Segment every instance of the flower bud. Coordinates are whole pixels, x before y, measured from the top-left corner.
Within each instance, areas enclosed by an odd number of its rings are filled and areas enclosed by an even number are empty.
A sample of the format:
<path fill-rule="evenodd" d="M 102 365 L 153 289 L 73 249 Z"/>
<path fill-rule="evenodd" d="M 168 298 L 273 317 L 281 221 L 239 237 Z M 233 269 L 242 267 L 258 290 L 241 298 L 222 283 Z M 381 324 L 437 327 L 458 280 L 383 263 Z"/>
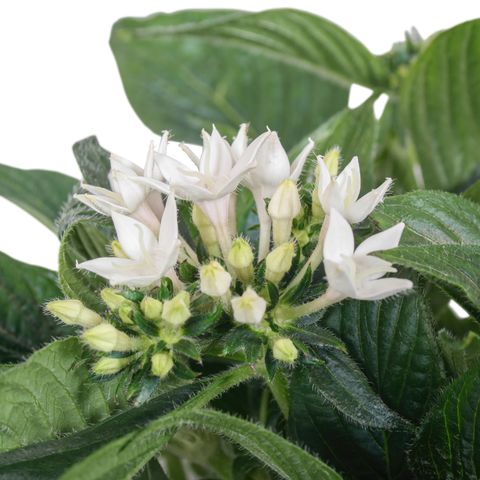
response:
<path fill-rule="evenodd" d="M 265 313 L 267 304 L 265 300 L 261 297 L 249 286 L 245 291 L 242 296 L 233 298 L 231 302 L 235 321 L 245 324 L 257 325 L 261 322 Z"/>
<path fill-rule="evenodd" d="M 118 330 L 112 325 L 108 323 L 102 323 L 94 327 L 84 331 L 82 335 L 83 340 L 93 349 L 105 352 L 120 351 L 129 351 L 137 349 L 138 345 L 137 339 L 131 338 L 126 334 Z"/>
<path fill-rule="evenodd" d="M 88 328 L 98 325 L 102 320 L 101 316 L 97 313 L 85 307 L 81 301 L 72 299 L 68 300 L 62 300 L 52 301 L 47 304 L 46 308 L 48 311 L 66 324 L 71 325 L 79 325 Z"/>
<path fill-rule="evenodd" d="M 134 312 L 134 308 L 133 304 L 129 302 L 125 302 L 120 306 L 118 310 L 118 314 L 123 323 L 128 324 L 133 324 L 132 316 Z"/>
<path fill-rule="evenodd" d="M 116 258 L 129 258 L 124 251 L 119 241 L 115 240 L 111 242 L 111 246 L 112 252 Z"/>
<path fill-rule="evenodd" d="M 160 321 L 163 308 L 162 302 L 154 298 L 147 296 L 145 296 L 142 300 L 140 304 L 140 308 L 142 312 L 147 320 L 156 321 L 154 322 Z"/>
<path fill-rule="evenodd" d="M 275 283 L 279 283 L 287 272 L 290 270 L 295 253 L 294 243 L 288 242 L 279 246 L 267 255 L 266 260 L 266 267 L 265 278 L 269 281 Z"/>
<path fill-rule="evenodd" d="M 293 233 L 298 245 L 302 248 L 309 244 L 310 239 L 307 230 L 303 229 L 299 230 L 293 230 Z"/>
<path fill-rule="evenodd" d="M 130 302 L 115 290 L 111 288 L 104 288 L 101 292 L 101 297 L 104 302 L 110 310 L 115 311 L 119 309 L 122 304 Z"/>
<path fill-rule="evenodd" d="M 104 357 L 97 361 L 92 368 L 93 372 L 97 375 L 112 375 L 117 373 L 128 365 L 135 359 L 132 355 L 128 357 L 120 358 L 116 358 Z"/>
<path fill-rule="evenodd" d="M 211 261 L 211 262 L 200 267 L 200 290 L 205 294 L 214 297 L 220 297 L 226 294 L 229 290 L 232 279 L 231 275 L 223 268 L 221 264 L 216 261 Z"/>
<path fill-rule="evenodd" d="M 274 358 L 280 361 L 290 363 L 294 363 L 298 356 L 298 351 L 292 341 L 288 338 L 280 338 L 275 340 L 273 344 L 272 351 Z"/>
<path fill-rule="evenodd" d="M 173 359 L 171 354 L 167 352 L 161 352 L 153 355 L 151 359 L 151 370 L 153 375 L 163 378 L 167 376 L 167 375 L 174 366 Z"/>
<path fill-rule="evenodd" d="M 202 241 L 207 250 L 208 254 L 212 256 L 220 256 L 220 250 L 216 233 L 215 229 L 210 220 L 205 214 L 200 207 L 194 204 L 192 210 L 192 220 L 199 232 Z"/>
<path fill-rule="evenodd" d="M 190 303 L 190 298 L 188 292 L 182 291 L 170 300 L 166 300 L 163 305 L 162 317 L 166 322 L 175 327 L 179 327 L 185 323 L 188 318 L 190 318 L 191 314 L 189 307 Z"/>
<path fill-rule="evenodd" d="M 234 269 L 237 275 L 243 282 L 247 284 L 251 282 L 253 278 L 253 261 L 254 257 L 252 249 L 249 243 L 243 238 L 239 237 L 233 241 L 228 256 L 228 262 Z"/>
<path fill-rule="evenodd" d="M 336 177 L 338 173 L 339 166 L 339 162 L 341 155 L 341 151 L 340 147 L 336 146 L 326 152 L 323 158 L 323 160 L 331 176 L 332 177 Z"/>
<path fill-rule="evenodd" d="M 296 185 L 294 181 L 290 179 L 286 179 L 278 187 L 272 197 L 268 207 L 268 213 L 272 219 L 273 235 L 274 244 L 279 245 L 289 241 L 291 232 L 293 219 L 301 213 L 302 209 L 299 193 Z"/>

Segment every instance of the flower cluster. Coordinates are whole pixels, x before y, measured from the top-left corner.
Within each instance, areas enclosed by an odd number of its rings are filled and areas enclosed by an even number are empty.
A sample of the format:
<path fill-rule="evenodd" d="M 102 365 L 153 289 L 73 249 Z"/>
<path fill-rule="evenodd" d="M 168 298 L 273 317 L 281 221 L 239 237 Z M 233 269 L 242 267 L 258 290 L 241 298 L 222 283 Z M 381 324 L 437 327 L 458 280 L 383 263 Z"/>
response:
<path fill-rule="evenodd" d="M 294 363 L 304 347 L 290 334 L 296 320 L 348 298 L 378 300 L 411 288 L 411 281 L 384 275 L 396 272 L 391 263 L 371 254 L 398 246 L 404 227 L 402 223 L 363 240 L 356 248 L 352 225 L 363 222 L 383 199 L 391 183 L 389 178 L 380 186 L 360 198 L 361 180 L 359 163 L 356 157 L 339 173 L 340 151 L 336 148 L 316 158 L 316 169 L 309 179 L 304 166 L 315 145 L 310 139 L 291 164 L 276 132 L 268 130 L 249 143 L 246 125 L 242 125 L 231 144 L 213 127 L 212 134 L 202 131 L 203 149 L 199 157 L 184 144 L 180 155 L 172 156 L 168 149 L 169 134 L 165 131 L 157 149 L 151 146 L 143 169 L 115 155 L 111 155 L 110 190 L 90 185 L 82 185 L 88 193 L 77 195 L 78 199 L 98 212 L 111 217 L 117 235 L 111 244 L 113 256 L 93 259 L 79 264 L 78 268 L 92 272 L 108 280 L 111 286 L 100 293 L 107 310 L 97 314 L 77 300 L 54 301 L 48 305 L 49 311 L 68 324 L 80 325 L 83 329 L 82 338 L 100 357 L 92 369 L 98 374 L 114 374 L 130 364 L 163 378 L 171 371 L 189 372 L 188 359 L 201 362 L 203 356 L 214 355 L 251 361 L 269 357 L 285 364 Z M 253 205 L 250 212 L 258 218 L 258 227 L 239 235 L 237 229 L 238 189 L 250 190 Z M 188 230 L 185 238 L 179 233 L 178 202 L 189 207 Z"/>

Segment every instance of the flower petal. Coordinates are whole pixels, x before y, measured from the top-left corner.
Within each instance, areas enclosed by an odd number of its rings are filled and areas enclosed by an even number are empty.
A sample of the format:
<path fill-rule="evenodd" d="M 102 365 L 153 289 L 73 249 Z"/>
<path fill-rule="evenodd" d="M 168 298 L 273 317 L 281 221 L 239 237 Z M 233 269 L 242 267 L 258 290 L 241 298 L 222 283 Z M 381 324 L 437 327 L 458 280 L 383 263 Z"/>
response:
<path fill-rule="evenodd" d="M 133 181 L 131 176 L 119 171 L 111 171 L 111 178 L 115 180 L 116 187 L 118 192 L 121 196 L 124 204 L 131 211 L 133 211 L 144 201 L 146 194 L 145 186 Z"/>
<path fill-rule="evenodd" d="M 413 284 L 410 280 L 395 278 L 382 278 L 382 279 L 370 281 L 358 291 L 357 299 L 366 300 L 380 300 L 412 288 Z"/>
<path fill-rule="evenodd" d="M 362 242 L 355 251 L 355 255 L 367 255 L 372 252 L 381 251 L 396 248 L 400 242 L 401 236 L 405 226 L 406 225 L 402 222 L 381 232 L 371 236 Z"/>
<path fill-rule="evenodd" d="M 170 194 L 167 200 L 160 226 L 158 240 L 158 249 L 159 249 L 165 252 L 170 252 L 178 243 L 178 232 L 177 213 L 177 209 L 174 195 Z"/>
<path fill-rule="evenodd" d="M 354 239 L 353 232 L 349 224 L 336 209 L 332 209 L 329 215 L 327 231 L 325 237 L 323 250 L 324 258 L 328 260 L 340 263 L 344 257 L 353 255 L 354 249 Z"/>
<path fill-rule="evenodd" d="M 231 148 L 237 162 L 246 150 L 248 143 L 248 138 L 247 133 L 249 125 L 248 123 L 241 124 L 237 134 L 234 140 L 231 145 Z"/>
<path fill-rule="evenodd" d="M 357 156 L 354 156 L 350 162 L 342 171 L 338 176 L 336 180 L 340 188 L 344 193 L 345 197 L 345 203 L 348 204 L 355 201 L 358 197 L 360 193 L 361 187 L 361 177 L 359 164 Z"/>
<path fill-rule="evenodd" d="M 315 144 L 310 137 L 306 146 L 302 150 L 292 163 L 291 168 L 290 179 L 295 180 L 293 181 L 298 181 L 299 178 L 304 166 L 305 162 L 313 148 Z"/>

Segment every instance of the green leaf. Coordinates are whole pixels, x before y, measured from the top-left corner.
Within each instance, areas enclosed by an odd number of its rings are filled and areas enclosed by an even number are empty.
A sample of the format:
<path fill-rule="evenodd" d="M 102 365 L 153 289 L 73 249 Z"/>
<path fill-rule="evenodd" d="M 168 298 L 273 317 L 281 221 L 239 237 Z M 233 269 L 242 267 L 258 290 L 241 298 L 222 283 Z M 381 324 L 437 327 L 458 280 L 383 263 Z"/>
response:
<path fill-rule="evenodd" d="M 96 136 L 91 136 L 75 143 L 72 148 L 83 177 L 86 183 L 106 188 L 110 190 L 110 183 L 108 177 L 110 170 L 110 152 L 106 150 L 100 145 Z"/>
<path fill-rule="evenodd" d="M 76 222 L 69 226 L 62 237 L 59 255 L 59 279 L 62 290 L 68 297 L 81 300 L 88 307 L 94 309 L 104 308 L 99 295 L 99 290 L 105 286 L 105 281 L 100 277 L 76 268 L 76 264 L 88 260 L 109 255 L 106 247 L 113 238 L 104 220 L 95 221 L 83 219 Z"/>
<path fill-rule="evenodd" d="M 480 203 L 480 180 L 478 180 L 466 190 L 464 191 L 462 195 L 466 198 L 467 198 L 477 203 Z"/>
<path fill-rule="evenodd" d="M 300 11 L 283 9 L 255 13 L 227 10 L 209 10 L 183 11 L 170 14 L 157 14 L 143 19 L 125 18 L 116 23 L 112 29 L 111 44 L 129 100 L 140 118 L 155 132 L 168 128 L 183 140 L 198 143 L 200 129 L 214 123 L 227 135 L 234 135 L 241 122 L 251 121 L 251 136 L 260 133 L 267 125 L 279 131 L 285 146 L 289 148 L 310 131 L 346 105 L 350 83 L 355 82 L 371 86 L 385 83 L 386 72 L 382 59 L 374 56 L 362 45 L 341 28 L 317 16 Z M 300 122 L 290 122 L 293 111 L 300 118 Z"/>
<path fill-rule="evenodd" d="M 119 380 L 101 383 L 92 381 L 85 360 L 89 355 L 77 338 L 72 337 L 64 340 L 55 342 L 35 353 L 24 363 L 19 364 L 3 372 L 0 378 L 0 425 L 0 452 L 23 447 L 32 443 L 50 439 L 82 429 L 107 417 L 119 407 L 124 405 L 124 399 L 120 391 L 116 392 Z"/>
<path fill-rule="evenodd" d="M 451 372 L 456 376 L 466 373 L 470 369 L 480 365 L 480 335 L 471 331 L 462 339 L 454 338 L 447 330 L 443 329 L 438 333 L 438 341 L 446 361 Z"/>
<path fill-rule="evenodd" d="M 61 292 L 57 284 L 57 276 L 55 272 L 39 267 L 20 262 L 0 252 L 0 362 L 18 361 L 56 336 L 62 336 L 70 332 L 68 328 L 58 324 L 51 316 L 44 314 L 42 305 L 47 301 L 61 296 Z"/>
<path fill-rule="evenodd" d="M 477 88 L 480 81 L 480 65 L 477 60 L 480 55 L 480 20 L 474 20 L 454 27 L 435 36 L 418 56 L 409 71 L 401 95 L 400 101 L 404 123 L 409 129 L 415 157 L 421 166 L 426 188 L 453 189 L 469 179 L 478 164 L 478 152 L 480 148 L 480 138 L 478 131 L 480 120 L 480 101 L 477 94 Z"/>
<path fill-rule="evenodd" d="M 368 428 L 376 428 L 386 430 L 390 430 L 400 427 L 405 427 L 407 422 L 386 406 L 381 399 L 372 389 L 367 379 L 352 359 L 338 349 L 330 347 L 321 347 L 316 350 L 316 361 L 298 367 L 300 376 L 305 371 L 308 376 L 312 388 L 317 395 L 328 402 L 348 419 L 358 425 Z"/>
<path fill-rule="evenodd" d="M 445 378 L 441 358 L 436 344 L 430 315 L 422 298 L 418 293 L 378 302 L 348 300 L 330 309 L 321 321 L 323 325 L 333 330 L 346 344 L 349 352 L 373 385 L 374 389 L 388 406 L 410 420 L 415 421 L 420 419 L 425 413 L 438 390 L 445 383 Z"/>
<path fill-rule="evenodd" d="M 480 408 L 480 368 L 477 367 L 468 372 L 453 383 L 444 391 L 436 405 L 431 411 L 422 424 L 412 448 L 410 455 L 417 478 L 428 479 L 448 478 L 461 479 L 475 479 L 479 477 L 480 471 L 480 447 L 478 443 L 480 438 L 480 423 L 478 419 L 478 412 Z"/>
<path fill-rule="evenodd" d="M 77 180 L 71 177 L 57 172 L 42 170 L 24 170 L 4 165 L 0 165 L 0 196 L 4 197 L 26 211 L 42 223 L 53 232 L 57 232 L 55 221 L 61 209 L 63 203 L 67 201 Z"/>
<path fill-rule="evenodd" d="M 295 326 L 290 327 L 285 330 L 285 333 L 293 339 L 296 344 L 310 345 L 315 347 L 322 346 L 331 346 L 339 349 L 345 352 L 347 351 L 344 343 L 331 331 L 314 324 L 300 328 Z"/>
<path fill-rule="evenodd" d="M 185 426 L 197 428 L 218 434 L 233 442 L 261 461 L 281 477 L 290 480 L 305 480 L 342 479 L 335 471 L 312 455 L 272 432 L 245 420 L 212 410 L 179 410 L 156 420 L 138 435 L 128 435 L 110 444 L 73 467 L 62 476 L 63 480 L 84 478 L 108 480 L 117 480 L 128 479 L 142 467 L 160 447 L 164 446 L 168 438 L 165 433 L 170 429 Z"/>

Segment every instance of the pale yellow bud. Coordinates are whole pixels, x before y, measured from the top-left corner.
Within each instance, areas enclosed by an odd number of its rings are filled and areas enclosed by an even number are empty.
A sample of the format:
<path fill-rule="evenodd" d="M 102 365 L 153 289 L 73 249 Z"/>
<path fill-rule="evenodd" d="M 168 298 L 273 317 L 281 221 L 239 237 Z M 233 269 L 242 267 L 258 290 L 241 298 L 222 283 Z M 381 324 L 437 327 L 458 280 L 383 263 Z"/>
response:
<path fill-rule="evenodd" d="M 80 300 L 62 300 L 52 301 L 47 304 L 46 308 L 49 312 L 68 325 L 79 325 L 88 328 L 95 326 L 102 322 L 101 316 L 97 313 L 85 307 Z"/>
<path fill-rule="evenodd" d="M 271 199 L 268 208 L 268 213 L 272 219 L 273 235 L 274 244 L 277 245 L 288 242 L 290 238 L 293 219 L 297 217 L 302 211 L 302 207 L 298 189 L 295 182 L 290 179 L 285 179 L 276 190 Z"/>
<path fill-rule="evenodd" d="M 120 306 L 118 310 L 118 314 L 123 323 L 128 324 L 133 324 L 132 316 L 134 311 L 134 305 L 129 302 L 125 302 Z"/>
<path fill-rule="evenodd" d="M 134 359 L 133 355 L 128 357 L 120 358 L 116 358 L 104 357 L 97 361 L 92 368 L 93 373 L 100 375 L 112 375 L 118 372 L 130 364 Z"/>
<path fill-rule="evenodd" d="M 274 283 L 279 283 L 287 272 L 290 270 L 295 253 L 295 249 L 293 243 L 289 242 L 279 246 L 267 255 L 266 260 L 266 266 L 265 279 Z"/>
<path fill-rule="evenodd" d="M 125 298 L 121 295 L 115 290 L 111 288 L 104 288 L 100 294 L 102 299 L 107 306 L 110 310 L 115 311 L 119 309 L 121 305 L 127 303 L 131 302 Z"/>
<path fill-rule="evenodd" d="M 124 251 L 119 241 L 115 240 L 111 242 L 111 246 L 112 252 L 116 258 L 129 258 Z"/>
<path fill-rule="evenodd" d="M 249 286 L 245 291 L 242 296 L 236 297 L 231 300 L 232 307 L 235 321 L 245 324 L 257 325 L 261 322 L 265 313 L 267 304 L 265 300 L 261 297 Z"/>
<path fill-rule="evenodd" d="M 215 229 L 209 219 L 205 214 L 200 207 L 194 204 L 192 210 L 192 220 L 199 232 L 202 241 L 208 252 L 210 256 L 220 256 L 220 250 L 216 233 Z"/>
<path fill-rule="evenodd" d="M 163 305 L 162 317 L 166 322 L 175 327 L 179 327 L 185 323 L 188 318 L 190 318 L 191 314 L 189 307 L 190 302 L 190 298 L 187 292 L 182 291 L 170 300 L 166 300 Z"/>
<path fill-rule="evenodd" d="M 145 296 L 142 300 L 140 304 L 140 308 L 146 319 L 153 321 L 160 321 L 161 317 L 163 306 L 162 302 L 149 296 Z"/>
<path fill-rule="evenodd" d="M 221 264 L 216 261 L 211 261 L 211 262 L 200 267 L 200 290 L 205 294 L 214 297 L 220 297 L 226 294 L 229 290 L 232 279 L 231 275 L 223 268 Z"/>
<path fill-rule="evenodd" d="M 323 158 L 323 160 L 329 172 L 332 177 L 336 177 L 338 173 L 339 166 L 339 162 L 341 157 L 341 151 L 340 147 L 336 146 L 327 151 Z"/>
<path fill-rule="evenodd" d="M 312 202 L 312 216 L 320 221 L 325 217 L 325 212 L 324 212 L 320 202 L 319 195 L 319 191 L 317 186 L 315 186 L 314 191 L 313 189 L 311 198 Z M 318 185 L 318 180 L 317 183 Z"/>
<path fill-rule="evenodd" d="M 118 330 L 112 325 L 108 323 L 102 323 L 94 327 L 84 331 L 82 335 L 83 340 L 93 349 L 104 352 L 121 351 L 127 351 L 136 350 L 138 346 L 138 340 L 130 337 L 126 334 Z"/>
<path fill-rule="evenodd" d="M 240 280 L 246 284 L 248 284 L 252 282 L 254 274 L 253 265 L 253 261 L 254 257 L 252 249 L 249 243 L 243 238 L 239 237 L 232 242 L 228 257 L 228 261 L 231 266 Z"/>
<path fill-rule="evenodd" d="M 294 363 L 298 356 L 298 351 L 292 341 L 288 338 L 280 338 L 275 340 L 273 344 L 272 351 L 274 358 L 280 361 L 290 363 Z"/>
<path fill-rule="evenodd" d="M 153 375 L 163 378 L 167 376 L 167 375 L 174 366 L 173 359 L 171 354 L 166 352 L 161 352 L 153 355 L 151 359 L 151 370 Z"/>

